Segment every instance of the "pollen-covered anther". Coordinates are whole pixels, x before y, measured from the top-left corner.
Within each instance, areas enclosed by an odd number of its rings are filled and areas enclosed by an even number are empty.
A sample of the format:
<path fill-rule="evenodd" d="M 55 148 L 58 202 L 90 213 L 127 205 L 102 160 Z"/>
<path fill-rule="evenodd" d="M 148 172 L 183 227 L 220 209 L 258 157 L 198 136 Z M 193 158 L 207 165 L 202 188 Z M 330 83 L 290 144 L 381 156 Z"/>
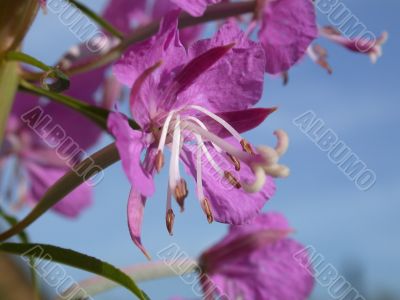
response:
<path fill-rule="evenodd" d="M 175 216 L 173 211 L 172 209 L 168 209 L 166 215 L 166 226 L 168 231 L 170 235 L 173 235 L 173 228 Z"/>
<path fill-rule="evenodd" d="M 226 153 L 229 158 L 233 164 L 235 168 L 236 171 L 239 171 L 240 169 L 240 161 L 234 156 L 229 153 Z"/>
<path fill-rule="evenodd" d="M 160 150 L 158 150 L 155 158 L 155 167 L 157 172 L 159 173 L 164 165 L 164 156 L 162 151 Z"/>
<path fill-rule="evenodd" d="M 208 223 L 212 223 L 214 219 L 212 213 L 209 203 L 208 199 L 206 198 L 205 197 L 202 201 L 202 206 L 203 210 L 205 213 L 206 214 Z"/>
<path fill-rule="evenodd" d="M 241 187 L 241 185 L 239 181 L 228 171 L 224 171 L 224 176 L 228 181 L 231 185 L 238 189 L 242 188 Z"/>
<path fill-rule="evenodd" d="M 186 198 L 188 195 L 188 190 L 186 181 L 184 179 L 180 179 L 175 188 L 174 192 L 174 196 L 177 202 L 180 207 L 182 213 L 184 210 L 184 202 Z"/>
<path fill-rule="evenodd" d="M 241 145 L 243 150 L 244 151 L 250 154 L 254 154 L 253 148 L 252 147 L 250 143 L 244 139 L 243 138 L 240 142 Z"/>

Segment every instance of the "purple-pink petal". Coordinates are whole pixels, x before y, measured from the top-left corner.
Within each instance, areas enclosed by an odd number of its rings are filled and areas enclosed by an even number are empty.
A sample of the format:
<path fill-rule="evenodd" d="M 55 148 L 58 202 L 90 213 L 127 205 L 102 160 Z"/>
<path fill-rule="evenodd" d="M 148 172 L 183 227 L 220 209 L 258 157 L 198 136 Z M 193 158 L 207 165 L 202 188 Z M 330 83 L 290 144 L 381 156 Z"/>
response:
<path fill-rule="evenodd" d="M 176 4 L 176 5 L 184 10 L 193 16 L 202 16 L 205 11 L 208 5 L 215 4 L 221 2 L 221 0 L 170 0 L 171 2 Z"/>
<path fill-rule="evenodd" d="M 144 209 L 146 202 L 146 197 L 142 195 L 136 190 L 132 188 L 129 195 L 127 211 L 128 222 L 128 226 L 131 237 L 136 246 L 140 249 L 147 258 L 150 259 L 150 256 L 144 247 L 141 240 L 141 234 L 143 218 L 144 213 Z"/>
<path fill-rule="evenodd" d="M 316 22 L 315 10 L 313 2 L 309 0 L 278 0 L 274 1 L 267 1 L 262 14 L 262 18 L 261 27 L 258 36 L 265 50 L 266 58 L 266 63 L 265 68 L 268 73 L 275 74 L 286 71 L 303 57 L 308 47 L 318 34 Z"/>
<path fill-rule="evenodd" d="M 116 112 L 111 112 L 108 118 L 108 127 L 110 131 L 116 138 L 116 145 L 120 155 L 123 168 L 134 190 L 145 196 L 150 196 L 155 192 L 155 187 L 152 174 L 145 169 L 142 162 L 141 157 L 142 152 L 147 146 L 145 142 L 144 137 L 141 131 L 136 131 L 131 128 L 126 117 L 120 113 Z"/>
<path fill-rule="evenodd" d="M 196 79 L 192 86 L 187 89 L 179 95 L 178 100 L 180 103 L 192 101 L 196 99 L 212 111 L 231 111 L 245 109 L 258 102 L 262 94 L 263 88 L 265 57 L 264 52 L 260 44 L 248 39 L 242 31 L 232 22 L 228 22 L 222 26 L 213 38 L 199 41 L 191 45 L 188 50 L 190 59 L 193 59 L 198 56 L 215 47 L 227 45 L 234 43 L 234 47 L 216 63 L 209 69 Z"/>
<path fill-rule="evenodd" d="M 247 225 L 231 226 L 228 234 L 224 239 L 205 252 L 202 256 L 203 262 L 206 267 L 207 274 L 220 293 L 230 299 L 241 297 L 245 299 L 288 300 L 303 300 L 308 299 L 314 285 L 313 272 L 309 260 L 303 253 L 301 263 L 295 258 L 295 254 L 304 252 L 304 247 L 294 240 L 289 238 L 269 239 L 263 240 L 263 235 L 269 231 L 286 231 L 290 229 L 286 220 L 281 214 L 273 213 L 265 213 L 254 218 L 253 222 Z M 242 247 L 243 242 L 251 235 L 253 240 L 262 239 L 256 248 Z M 218 256 L 217 264 L 212 262 Z"/>

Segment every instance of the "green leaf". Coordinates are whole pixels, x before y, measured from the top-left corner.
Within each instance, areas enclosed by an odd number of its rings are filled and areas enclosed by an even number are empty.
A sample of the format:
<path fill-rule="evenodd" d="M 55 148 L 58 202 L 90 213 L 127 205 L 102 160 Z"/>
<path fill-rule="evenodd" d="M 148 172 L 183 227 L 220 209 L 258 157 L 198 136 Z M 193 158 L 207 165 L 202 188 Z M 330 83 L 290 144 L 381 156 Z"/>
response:
<path fill-rule="evenodd" d="M 146 298 L 133 280 L 127 275 L 117 268 L 110 264 L 93 257 L 71 250 L 50 245 L 42 244 L 27 244 L 5 243 L 0 245 L 0 250 L 9 253 L 36 259 L 39 261 L 43 259 L 52 261 L 70 266 L 96 274 L 104 277 L 117 283 L 126 288 L 139 298 L 142 300 L 146 300 Z"/>
<path fill-rule="evenodd" d="M 18 221 L 15 217 L 10 215 L 5 212 L 0 208 L 0 217 L 4 219 L 10 226 L 15 226 L 18 222 Z M 21 242 L 24 243 L 30 243 L 29 238 L 25 231 L 22 231 L 18 233 L 18 236 Z"/>
<path fill-rule="evenodd" d="M 87 170 L 85 174 L 81 175 L 77 172 L 72 170 L 67 173 L 56 182 L 45 194 L 40 201 L 26 217 L 6 231 L 0 234 L 0 241 L 3 241 L 21 232 L 40 217 L 48 210 L 60 201 L 67 195 L 85 181 L 90 178 L 98 172 L 98 168 L 90 168 L 92 165 L 100 168 L 103 170 L 119 160 L 119 154 L 114 143 L 112 143 L 81 162 L 75 168 L 75 170 Z"/>
<path fill-rule="evenodd" d="M 18 85 L 17 63 L 15 62 L 0 62 L 0 143 L 1 145 L 5 130 L 8 117 Z"/>

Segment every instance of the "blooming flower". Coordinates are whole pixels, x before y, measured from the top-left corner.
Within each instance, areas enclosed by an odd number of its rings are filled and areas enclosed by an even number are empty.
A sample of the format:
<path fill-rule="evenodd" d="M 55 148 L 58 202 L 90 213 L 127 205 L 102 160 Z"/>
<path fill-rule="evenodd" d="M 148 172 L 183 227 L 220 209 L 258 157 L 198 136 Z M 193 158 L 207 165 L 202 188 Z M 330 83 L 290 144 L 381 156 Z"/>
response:
<path fill-rule="evenodd" d="M 293 239 L 286 237 L 291 230 L 283 215 L 276 213 L 265 213 L 256 217 L 250 225 L 231 226 L 227 236 L 202 254 L 200 258 L 200 263 L 203 273 L 200 278 L 205 300 L 215 299 L 216 294 L 224 297 L 217 299 L 232 299 L 301 300 L 308 299 L 313 287 L 314 282 L 312 268 L 303 246 Z M 296 253 L 303 253 L 297 258 Z"/>
<path fill-rule="evenodd" d="M 347 38 L 342 35 L 337 29 L 331 26 L 327 26 L 320 29 L 320 35 L 338 44 L 343 46 L 349 50 L 355 52 L 359 53 L 366 54 L 370 57 L 372 63 L 376 63 L 377 59 L 382 56 L 382 45 L 386 42 L 388 38 L 388 32 L 383 32 L 380 37 L 374 39 L 358 38 Z"/>
<path fill-rule="evenodd" d="M 274 109 L 249 108 L 261 98 L 265 63 L 263 49 L 258 43 L 250 41 L 233 23 L 224 24 L 212 39 L 197 41 L 186 50 L 179 41 L 177 29 L 177 12 L 173 12 L 163 20 L 158 35 L 136 46 L 114 66 L 114 73 L 121 82 L 132 87 L 130 98 L 131 113 L 143 130 L 139 131 L 132 130 L 125 116 L 117 112 L 110 115 L 108 122 L 109 129 L 116 138 L 116 144 L 120 154 L 123 168 L 132 185 L 128 206 L 128 220 L 131 236 L 136 245 L 147 255 L 141 243 L 140 230 L 146 198 L 154 194 L 155 186 L 153 179 L 155 172 L 162 169 L 164 162 L 164 147 L 171 148 L 171 158 L 169 166 L 169 181 L 167 193 L 166 216 L 167 228 L 171 234 L 174 217 L 171 201 L 173 195 L 182 209 L 188 192 L 185 180 L 181 176 L 178 164 L 181 159 L 187 171 L 197 182 L 196 193 L 209 222 L 214 220 L 225 223 L 240 224 L 250 221 L 273 194 L 275 187 L 269 176 L 288 176 L 288 168 L 278 164 L 279 157 L 285 152 L 288 142 L 286 134 L 282 130 L 277 131 L 278 143 L 276 149 L 264 146 L 255 149 L 239 134 L 258 126 Z M 141 154 L 144 150 L 147 155 L 142 163 Z"/>

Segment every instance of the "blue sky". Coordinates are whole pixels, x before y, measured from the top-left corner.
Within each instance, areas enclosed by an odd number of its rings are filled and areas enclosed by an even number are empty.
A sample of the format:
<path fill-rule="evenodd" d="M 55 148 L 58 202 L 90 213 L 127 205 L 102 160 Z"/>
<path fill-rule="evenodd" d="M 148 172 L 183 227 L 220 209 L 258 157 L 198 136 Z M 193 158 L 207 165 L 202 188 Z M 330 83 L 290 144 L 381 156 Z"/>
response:
<path fill-rule="evenodd" d="M 289 86 L 283 87 L 279 78 L 266 76 L 264 95 L 258 106 L 278 106 L 279 110 L 270 117 L 264 124 L 246 135 L 254 144 L 274 143 L 272 132 L 277 128 L 284 128 L 290 134 L 291 142 L 289 151 L 283 159 L 284 163 L 290 166 L 292 174 L 288 179 L 277 181 L 278 189 L 276 195 L 265 207 L 266 212 L 273 210 L 283 212 L 296 230 L 295 237 L 305 244 L 313 246 L 346 277 L 346 269 L 355 265 L 363 274 L 361 289 L 368 295 L 372 295 L 384 289 L 392 290 L 400 294 L 398 279 L 400 244 L 398 229 L 400 224 L 399 143 L 398 136 L 400 103 L 398 77 L 399 61 L 396 56 L 399 52 L 399 23 L 397 14 L 400 9 L 400 2 L 393 0 L 358 1 L 353 0 L 345 3 L 357 17 L 373 32 L 378 34 L 383 30 L 389 31 L 390 39 L 384 47 L 384 56 L 373 66 L 365 56 L 351 53 L 335 45 L 322 42 L 329 50 L 330 62 L 335 72 L 330 76 L 306 59 L 291 70 Z M 48 214 L 32 225 L 29 231 L 34 241 L 53 244 L 78 250 L 108 261 L 121 267 L 144 261 L 143 257 L 130 240 L 126 223 L 126 202 L 130 186 L 120 167 L 120 163 L 106 170 L 105 178 L 95 191 L 96 199 L 94 206 L 75 221 L 65 220 L 54 214 Z M 183 215 L 177 215 L 173 238 L 166 233 L 164 219 L 166 174 L 157 177 L 157 191 L 146 207 L 143 240 L 149 251 L 154 254 L 171 243 L 176 243 L 189 254 L 195 256 L 223 236 L 227 226 L 219 224 L 208 225 L 192 193 L 187 200 L 187 209 Z M 367 192 L 359 191 L 355 186 L 306 135 L 293 125 L 292 120 L 308 110 L 314 111 L 377 175 L 376 184 Z M 31 31 L 25 45 L 26 52 L 51 64 L 70 46 L 77 43 L 76 39 L 59 21 L 55 16 L 50 13 L 46 16 L 40 16 Z M 141 285 L 146 292 L 155 299 L 165 299 L 173 295 L 193 296 L 189 288 L 177 278 L 146 283 Z M 109 299 L 110 295 L 129 300 L 129 293 L 120 288 L 95 299 Z M 89 274 L 67 267 L 69 274 L 78 280 L 86 278 Z M 323 299 L 329 299 L 324 289 L 317 285 L 315 294 Z M 106 1 L 84 1 L 97 9 Z M 320 24 L 328 24 L 326 17 L 320 14 L 319 19 Z M 106 136 L 101 143 L 106 144 L 110 139 Z"/>

